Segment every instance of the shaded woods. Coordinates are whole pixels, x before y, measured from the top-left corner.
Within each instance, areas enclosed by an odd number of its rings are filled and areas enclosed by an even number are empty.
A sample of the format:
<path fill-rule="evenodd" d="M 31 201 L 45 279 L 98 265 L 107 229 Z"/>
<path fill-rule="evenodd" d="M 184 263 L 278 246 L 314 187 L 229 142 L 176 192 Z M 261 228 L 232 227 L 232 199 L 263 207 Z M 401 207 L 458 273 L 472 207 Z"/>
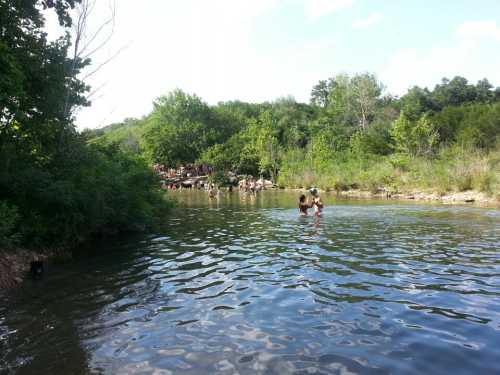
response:
<path fill-rule="evenodd" d="M 432 89 L 413 87 L 400 98 L 385 94 L 383 85 L 371 73 L 351 75 L 341 74 L 320 82 L 312 88 L 310 103 L 298 103 L 291 96 L 260 104 L 235 101 L 210 106 L 199 97 L 177 90 L 155 100 L 153 112 L 141 119 L 132 119 L 97 130 L 84 132 L 93 145 L 117 145 L 121 150 L 145 157 L 151 162 L 172 166 L 195 162 L 211 164 L 219 174 L 223 171 L 271 178 L 282 187 L 300 188 L 314 185 L 327 189 L 342 191 L 357 189 L 374 192 L 381 190 L 390 193 L 420 190 L 438 194 L 474 190 L 493 196 L 498 195 L 500 184 L 500 88 L 495 88 L 485 79 L 473 84 L 461 77 L 446 79 Z"/>
<path fill-rule="evenodd" d="M 91 61 L 67 57 L 71 42 L 70 34 L 50 42 L 43 31 L 44 21 L 41 9 L 57 12 L 61 27 L 69 31 L 72 21 L 68 11 L 81 1 L 75 0 L 37 1 L 6 1 L 0 3 L 0 249 L 24 246 L 38 248 L 44 246 L 71 246 L 96 235 L 132 230 L 141 230 L 153 224 L 167 205 L 158 189 L 158 183 L 148 164 L 140 155 L 125 152 L 117 147 L 89 144 L 75 129 L 72 115 L 78 107 L 90 104 L 85 97 L 90 88 L 78 78 L 79 73 Z"/>

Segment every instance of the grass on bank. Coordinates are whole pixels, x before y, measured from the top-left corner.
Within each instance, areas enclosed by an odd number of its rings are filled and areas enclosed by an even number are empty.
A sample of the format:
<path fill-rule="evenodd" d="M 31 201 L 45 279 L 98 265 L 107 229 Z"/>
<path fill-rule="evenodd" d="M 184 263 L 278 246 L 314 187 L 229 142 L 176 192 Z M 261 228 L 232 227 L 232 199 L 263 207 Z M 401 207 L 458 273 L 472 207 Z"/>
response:
<path fill-rule="evenodd" d="M 278 184 L 283 187 L 298 188 L 305 188 L 309 186 L 316 186 L 326 190 L 346 191 L 352 189 L 357 189 L 374 192 L 382 188 L 392 192 L 408 192 L 419 190 L 441 194 L 471 190 L 483 192 L 500 200 L 500 150 L 487 153 L 476 150 L 464 150 L 457 147 L 443 149 L 432 159 L 422 157 L 416 158 L 395 154 L 388 156 L 355 156 L 351 154 L 343 154 L 334 156 L 327 161 L 318 161 L 311 157 L 305 152 L 297 151 L 286 155 L 278 180 Z"/>

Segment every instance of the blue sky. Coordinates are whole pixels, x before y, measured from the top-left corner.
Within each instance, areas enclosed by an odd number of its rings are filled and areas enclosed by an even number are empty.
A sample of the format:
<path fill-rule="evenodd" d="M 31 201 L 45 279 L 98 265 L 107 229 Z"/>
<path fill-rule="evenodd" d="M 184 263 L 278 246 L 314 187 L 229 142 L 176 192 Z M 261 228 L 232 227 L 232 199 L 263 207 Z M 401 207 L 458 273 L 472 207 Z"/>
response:
<path fill-rule="evenodd" d="M 94 128 L 129 117 L 139 117 L 148 113 L 155 98 L 176 88 L 195 93 L 211 104 L 234 99 L 258 102 L 291 95 L 300 101 L 308 101 L 311 88 L 318 81 L 339 73 L 374 72 L 390 94 L 402 95 L 412 85 L 433 86 L 444 76 L 462 75 L 473 82 L 485 77 L 500 87 L 500 1 L 496 0 L 384 0 L 145 0 L 141 1 L 119 0 L 116 4 L 116 28 L 111 42 L 93 58 L 96 64 L 126 45 L 125 50 L 90 80 L 94 87 L 104 85 L 91 107 L 77 113 L 77 126 Z M 107 16 L 106 0 L 99 0 L 92 19 L 93 28 L 99 25 Z M 52 19 L 48 19 L 49 33 L 55 35 L 57 29 Z"/>

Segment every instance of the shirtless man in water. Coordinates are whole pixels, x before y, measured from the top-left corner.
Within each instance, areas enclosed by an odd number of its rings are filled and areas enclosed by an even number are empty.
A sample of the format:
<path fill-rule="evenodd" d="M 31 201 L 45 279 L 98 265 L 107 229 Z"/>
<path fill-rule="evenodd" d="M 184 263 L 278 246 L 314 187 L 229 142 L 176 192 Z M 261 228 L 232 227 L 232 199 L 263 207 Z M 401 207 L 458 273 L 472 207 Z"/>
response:
<path fill-rule="evenodd" d="M 314 215 L 317 216 L 321 216 L 324 205 L 319 194 L 318 190 L 315 188 L 311 188 L 309 191 L 313 197 L 311 205 L 311 207 L 314 207 Z"/>

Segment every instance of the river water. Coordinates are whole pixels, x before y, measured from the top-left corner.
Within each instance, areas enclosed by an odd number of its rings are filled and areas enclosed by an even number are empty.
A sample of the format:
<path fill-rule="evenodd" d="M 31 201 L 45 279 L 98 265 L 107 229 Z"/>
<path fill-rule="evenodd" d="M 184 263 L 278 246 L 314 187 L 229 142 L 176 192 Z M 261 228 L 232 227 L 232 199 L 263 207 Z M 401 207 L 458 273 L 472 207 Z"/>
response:
<path fill-rule="evenodd" d="M 0 297 L 0 373 L 35 374 L 379 374 L 500 374 L 500 210 L 388 202 L 340 201 L 325 197 L 328 204 L 322 218 L 297 216 L 296 194 L 267 192 L 255 198 L 231 194 L 211 202 L 204 193 L 172 193 L 181 203 L 165 221 L 165 229 L 156 234 L 122 238 L 97 244 L 88 252 L 63 265 L 53 264 L 42 281 L 28 281 L 20 288 Z"/>

